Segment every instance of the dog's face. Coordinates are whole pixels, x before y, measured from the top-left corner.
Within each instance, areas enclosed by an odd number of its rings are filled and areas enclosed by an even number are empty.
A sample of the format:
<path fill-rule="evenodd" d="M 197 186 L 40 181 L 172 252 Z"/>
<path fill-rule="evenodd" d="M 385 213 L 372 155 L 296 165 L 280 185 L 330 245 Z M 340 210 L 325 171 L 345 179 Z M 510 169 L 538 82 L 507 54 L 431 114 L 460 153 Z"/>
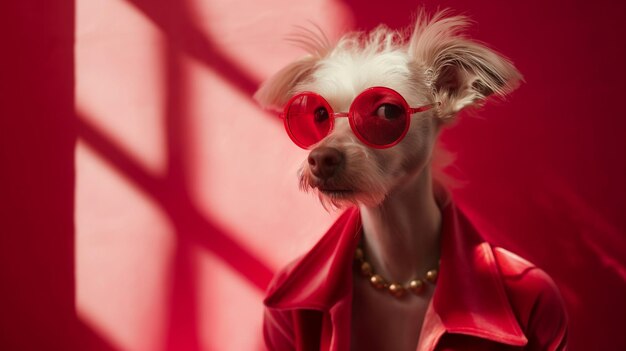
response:
<path fill-rule="evenodd" d="M 337 118 L 333 129 L 329 135 L 313 146 L 299 173 L 301 189 L 316 189 L 323 203 L 328 203 L 340 207 L 348 203 L 362 203 L 373 205 L 380 203 L 395 186 L 409 175 L 420 172 L 428 161 L 438 127 L 435 115 L 431 111 L 416 113 L 410 119 L 410 128 L 405 137 L 393 147 L 380 149 L 367 146 L 356 137 L 347 118 Z M 295 92 L 310 91 L 317 93 L 326 99 L 335 112 L 348 112 L 356 96 L 368 88 L 381 86 L 390 88 L 398 92 L 410 106 L 423 106 L 434 102 L 423 77 L 417 77 L 420 73 L 411 67 L 412 62 L 405 50 L 391 50 L 393 51 L 376 53 L 372 56 L 358 52 L 347 51 L 340 55 L 332 55 L 319 61 L 306 80 L 297 85 Z"/>
<path fill-rule="evenodd" d="M 516 87 L 521 77 L 509 61 L 483 46 L 465 39 L 457 33 L 468 23 L 464 17 L 445 17 L 445 13 L 439 13 L 430 21 L 421 13 L 412 36 L 407 41 L 397 32 L 381 27 L 368 34 L 351 34 L 341 39 L 334 47 L 323 37 L 300 37 L 297 41 L 307 47 L 311 55 L 288 66 L 264 84 L 254 97 L 263 105 L 281 108 L 293 95 L 306 91 L 320 94 L 335 112 L 348 112 L 355 98 L 366 89 L 373 87 L 388 87 L 399 93 L 412 108 L 437 103 L 436 109 L 411 114 L 409 131 L 397 144 L 387 148 L 375 148 L 368 146 L 356 137 L 347 118 L 335 118 L 333 130 L 309 148 L 310 152 L 299 173 L 301 188 L 305 190 L 316 189 L 323 204 L 339 207 L 349 204 L 360 203 L 375 207 L 401 184 L 423 171 L 429 162 L 436 137 L 441 126 L 452 118 L 463 108 L 479 103 L 488 96 L 494 94 L 502 96 Z"/>

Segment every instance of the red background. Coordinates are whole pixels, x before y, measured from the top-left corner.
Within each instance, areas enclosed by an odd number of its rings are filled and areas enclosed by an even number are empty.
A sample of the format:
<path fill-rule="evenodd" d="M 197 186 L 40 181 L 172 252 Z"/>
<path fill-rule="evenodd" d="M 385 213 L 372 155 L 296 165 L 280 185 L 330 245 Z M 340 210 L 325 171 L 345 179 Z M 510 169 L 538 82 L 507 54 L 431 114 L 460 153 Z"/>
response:
<path fill-rule="evenodd" d="M 0 350 L 229 350 L 260 349 L 261 299 L 273 272 L 310 246 L 332 221 L 311 196 L 298 193 L 294 170 L 306 154 L 292 146 L 274 117 L 259 110 L 249 98 L 261 80 L 303 53 L 281 40 L 297 25 L 315 21 L 334 38 L 346 29 L 371 28 L 381 22 L 398 29 L 407 25 L 418 4 L 414 2 L 310 1 L 299 4 L 286 0 L 244 1 L 51 0 L 46 2 L 18 1 L 0 3 Z M 421 2 L 429 9 L 451 7 L 477 21 L 470 34 L 510 56 L 527 80 L 506 103 L 490 103 L 476 116 L 465 114 L 442 138 L 447 148 L 458 155 L 450 173 L 465 185 L 453 191 L 457 201 L 489 239 L 537 263 L 555 279 L 565 299 L 570 319 L 570 350 L 626 350 L 626 215 L 626 121 L 622 100 L 625 95 L 626 3 L 610 1 L 580 2 L 510 2 L 482 0 L 469 4 L 459 1 Z"/>

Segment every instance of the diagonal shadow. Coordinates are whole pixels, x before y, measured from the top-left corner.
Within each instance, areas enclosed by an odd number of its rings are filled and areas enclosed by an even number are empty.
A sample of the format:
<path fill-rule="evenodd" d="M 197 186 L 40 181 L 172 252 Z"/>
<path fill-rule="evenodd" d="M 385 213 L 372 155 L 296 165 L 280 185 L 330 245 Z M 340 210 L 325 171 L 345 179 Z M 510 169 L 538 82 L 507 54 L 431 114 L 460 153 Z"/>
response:
<path fill-rule="evenodd" d="M 151 198 L 161 207 L 178 229 L 180 236 L 213 253 L 260 290 L 264 290 L 270 281 L 273 271 L 266 265 L 235 242 L 223 228 L 204 217 L 193 204 L 185 189 L 168 178 L 162 179 L 152 175 L 141 166 L 139 162 L 118 146 L 78 113 L 77 118 L 78 135 L 90 147 L 99 154 L 124 177 L 137 186 L 138 189 Z"/>
<path fill-rule="evenodd" d="M 230 58 L 209 38 L 195 25 L 184 1 L 174 2 L 163 0 L 127 0 L 127 2 L 134 6 L 155 24 L 167 37 L 171 45 L 189 54 L 213 70 L 248 96 L 252 96 L 259 84 L 245 68 L 239 65 Z"/>

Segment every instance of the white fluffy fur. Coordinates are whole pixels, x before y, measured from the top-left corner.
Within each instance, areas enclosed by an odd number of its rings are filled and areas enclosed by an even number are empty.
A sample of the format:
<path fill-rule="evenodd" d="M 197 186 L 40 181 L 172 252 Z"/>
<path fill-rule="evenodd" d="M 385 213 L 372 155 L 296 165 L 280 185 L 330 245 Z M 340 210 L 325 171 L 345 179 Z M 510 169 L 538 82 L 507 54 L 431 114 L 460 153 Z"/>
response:
<path fill-rule="evenodd" d="M 443 123 L 452 119 L 463 108 L 479 104 L 490 95 L 504 96 L 520 84 L 521 75 L 507 59 L 484 45 L 464 37 L 462 33 L 470 21 L 464 16 L 449 16 L 445 10 L 428 19 L 424 12 L 419 13 L 411 36 L 380 26 L 368 33 L 349 33 L 332 46 L 320 29 L 316 32 L 302 28 L 288 39 L 308 51 L 307 56 L 287 66 L 263 84 L 254 97 L 263 107 L 280 109 L 292 95 L 302 91 L 314 91 L 324 96 L 336 112 L 347 112 L 353 99 L 364 89 L 374 86 L 386 86 L 398 91 L 412 107 L 441 102 L 437 109 L 413 115 L 409 132 L 403 141 L 389 149 L 372 149 L 361 144 L 353 134 L 345 118 L 337 119 L 333 132 L 317 145 L 336 148 L 345 155 L 345 166 L 331 179 L 322 181 L 314 176 L 305 160 L 300 173 L 301 189 L 314 189 L 323 183 L 353 189 L 353 195 L 320 194 L 323 205 L 340 207 L 348 203 L 360 203 L 373 206 L 382 202 L 390 191 L 407 178 L 429 167 L 435 139 Z"/>

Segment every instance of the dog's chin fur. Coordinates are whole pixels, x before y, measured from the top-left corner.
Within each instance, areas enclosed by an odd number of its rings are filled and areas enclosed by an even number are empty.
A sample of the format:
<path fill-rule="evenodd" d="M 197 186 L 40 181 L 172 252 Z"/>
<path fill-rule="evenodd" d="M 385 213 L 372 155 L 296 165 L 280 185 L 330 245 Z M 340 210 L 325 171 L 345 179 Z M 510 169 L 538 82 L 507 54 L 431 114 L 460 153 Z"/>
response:
<path fill-rule="evenodd" d="M 349 193 L 345 194 L 333 192 L 327 192 L 319 190 L 320 189 L 307 188 L 306 191 L 314 191 L 317 195 L 322 206 L 328 211 L 348 208 L 346 207 L 356 206 L 360 204 L 370 207 L 374 207 L 377 206 L 383 202 L 385 198 L 385 194 L 376 194 L 369 192 L 359 191 L 361 192 L 352 191 Z"/>
<path fill-rule="evenodd" d="M 368 206 L 376 206 L 383 202 L 387 194 L 389 185 L 382 172 L 375 172 L 371 173 L 363 172 L 359 172 L 352 168 L 348 171 L 344 172 L 338 177 L 333 177 L 331 181 L 322 181 L 313 175 L 307 165 L 303 165 L 299 172 L 299 184 L 300 190 L 307 192 L 314 192 L 318 197 L 322 205 L 326 210 L 341 209 L 361 204 Z M 337 189 L 342 191 L 322 190 L 324 188 Z M 366 165 L 364 162 L 360 165 Z"/>

